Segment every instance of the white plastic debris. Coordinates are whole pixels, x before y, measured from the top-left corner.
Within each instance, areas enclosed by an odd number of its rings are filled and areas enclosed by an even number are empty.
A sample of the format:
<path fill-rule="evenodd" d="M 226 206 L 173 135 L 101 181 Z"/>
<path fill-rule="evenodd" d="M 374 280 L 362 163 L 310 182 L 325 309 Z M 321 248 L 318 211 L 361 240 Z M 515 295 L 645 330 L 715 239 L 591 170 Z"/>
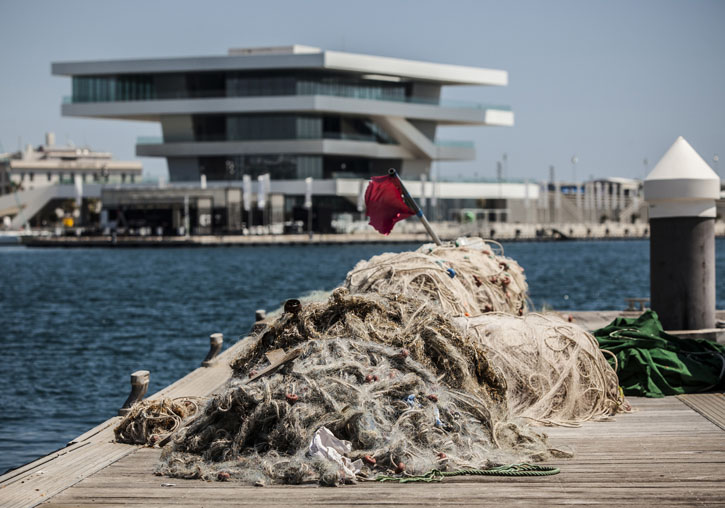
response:
<path fill-rule="evenodd" d="M 352 444 L 348 441 L 338 439 L 330 430 L 323 426 L 315 432 L 309 447 L 309 455 L 325 459 L 334 462 L 339 465 L 346 478 L 354 478 L 356 474 L 361 470 L 362 464 L 361 460 L 352 461 L 343 454 L 351 453 L 352 448 Z"/>

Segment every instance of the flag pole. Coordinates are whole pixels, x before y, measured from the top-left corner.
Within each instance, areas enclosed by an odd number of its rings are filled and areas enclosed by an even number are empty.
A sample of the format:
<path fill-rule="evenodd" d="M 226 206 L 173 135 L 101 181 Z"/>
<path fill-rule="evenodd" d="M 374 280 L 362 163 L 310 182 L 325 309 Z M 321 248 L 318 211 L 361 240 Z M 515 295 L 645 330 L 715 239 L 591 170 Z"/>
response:
<path fill-rule="evenodd" d="M 428 233 L 436 244 L 440 246 L 442 243 L 438 236 L 432 228 L 419 206 L 413 199 L 405 187 L 397 172 L 393 167 L 388 170 L 389 175 L 396 180 L 402 193 L 405 202 L 408 207 L 412 209 L 423 225 Z"/>

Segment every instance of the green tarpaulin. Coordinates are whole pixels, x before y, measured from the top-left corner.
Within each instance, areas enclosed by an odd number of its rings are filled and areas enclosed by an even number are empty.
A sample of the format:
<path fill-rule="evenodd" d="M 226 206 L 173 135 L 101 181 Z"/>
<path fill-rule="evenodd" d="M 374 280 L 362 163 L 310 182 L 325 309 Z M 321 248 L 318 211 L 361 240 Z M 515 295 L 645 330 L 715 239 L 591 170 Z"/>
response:
<path fill-rule="evenodd" d="M 712 389 L 725 387 L 725 346 L 705 339 L 687 339 L 674 337 L 665 333 L 655 311 L 648 310 L 637 318 L 617 318 L 607 326 L 593 332 L 599 342 L 600 348 L 610 351 L 616 356 L 618 364 L 617 373 L 625 395 L 656 397 L 706 391 Z M 614 366 L 614 358 L 609 358 L 610 363 Z"/>

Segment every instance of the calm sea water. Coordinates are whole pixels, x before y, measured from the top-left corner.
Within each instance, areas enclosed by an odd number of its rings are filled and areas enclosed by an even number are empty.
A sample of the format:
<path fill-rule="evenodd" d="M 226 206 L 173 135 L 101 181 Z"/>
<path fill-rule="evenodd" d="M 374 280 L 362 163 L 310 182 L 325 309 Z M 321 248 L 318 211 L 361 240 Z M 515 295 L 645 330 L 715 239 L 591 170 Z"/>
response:
<path fill-rule="evenodd" d="M 275 309 L 287 298 L 336 287 L 358 260 L 386 251 L 400 251 L 418 247 L 413 245 L 371 246 L 159 249 L 30 249 L 22 247 L 0 247 L 0 473 L 57 449 L 73 438 L 115 414 L 129 392 L 129 373 L 142 368 L 152 371 L 149 393 L 155 392 L 199 366 L 208 349 L 208 334 L 222 331 L 227 346 L 242 338 L 252 325 L 254 309 Z M 534 305 L 573 310 L 622 309 L 625 297 L 649 296 L 648 241 L 614 241 L 606 242 L 519 243 L 505 244 L 506 252 L 525 268 Z M 718 308 L 725 308 L 725 239 L 717 240 Z"/>

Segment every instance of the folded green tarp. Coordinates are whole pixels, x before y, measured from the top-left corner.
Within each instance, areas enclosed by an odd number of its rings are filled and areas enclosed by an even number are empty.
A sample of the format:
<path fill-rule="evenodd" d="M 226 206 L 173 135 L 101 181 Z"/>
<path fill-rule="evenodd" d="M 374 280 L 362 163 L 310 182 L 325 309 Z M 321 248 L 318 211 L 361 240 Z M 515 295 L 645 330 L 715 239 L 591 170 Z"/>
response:
<path fill-rule="evenodd" d="M 617 318 L 607 326 L 593 332 L 599 343 L 600 348 L 612 352 L 617 358 L 617 373 L 625 395 L 654 397 L 706 391 L 712 389 L 725 387 L 725 346 L 703 339 L 688 339 L 675 337 L 665 333 L 656 313 L 650 309 L 637 318 Z M 610 364 L 614 367 L 614 359 L 609 357 Z"/>

